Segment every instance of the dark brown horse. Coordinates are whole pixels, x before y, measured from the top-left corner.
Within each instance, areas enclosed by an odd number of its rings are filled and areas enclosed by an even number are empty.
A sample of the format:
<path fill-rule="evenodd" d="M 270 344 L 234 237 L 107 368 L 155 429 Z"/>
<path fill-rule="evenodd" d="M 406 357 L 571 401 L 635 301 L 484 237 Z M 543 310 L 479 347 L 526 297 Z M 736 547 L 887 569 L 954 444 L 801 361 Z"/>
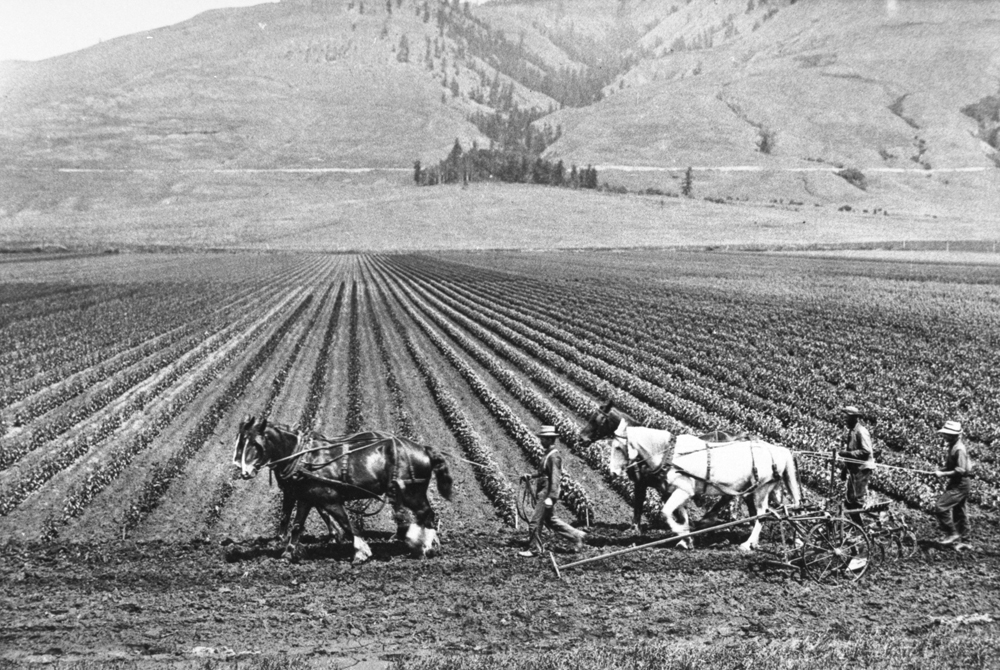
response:
<path fill-rule="evenodd" d="M 285 552 L 293 559 L 297 558 L 299 539 L 309 512 L 314 508 L 320 511 L 329 526 L 328 515 L 344 530 L 344 540 L 353 542 L 356 562 L 364 561 L 372 555 L 365 540 L 355 534 L 343 503 L 353 500 L 379 498 L 388 500 L 394 509 L 400 538 L 405 540 L 415 554 L 426 556 L 434 553 L 439 547 L 436 530 L 436 518 L 427 498 L 427 491 L 432 474 L 436 478 L 438 490 L 445 499 L 451 499 L 452 481 L 447 464 L 437 451 L 402 438 L 379 432 L 367 432 L 333 438 L 306 437 L 284 426 L 247 416 L 240 425 L 233 458 L 243 479 L 253 478 L 265 466 L 271 467 L 284 493 L 282 528 L 286 528 L 293 506 L 297 511 Z M 415 520 L 408 528 L 402 524 L 402 506 L 413 512 Z"/>

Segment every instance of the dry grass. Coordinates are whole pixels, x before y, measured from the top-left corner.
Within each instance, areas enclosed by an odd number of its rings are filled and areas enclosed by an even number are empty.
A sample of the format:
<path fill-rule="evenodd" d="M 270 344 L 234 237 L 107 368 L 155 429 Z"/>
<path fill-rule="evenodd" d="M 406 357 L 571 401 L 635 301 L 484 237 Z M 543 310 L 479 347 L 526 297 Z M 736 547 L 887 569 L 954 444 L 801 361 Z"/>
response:
<path fill-rule="evenodd" d="M 834 205 L 750 203 L 719 204 L 692 199 L 589 192 L 518 185 L 475 184 L 465 189 L 458 186 L 415 188 L 400 174 L 376 177 L 277 175 L 217 175 L 196 181 L 179 177 L 165 192 L 150 185 L 137 185 L 127 199 L 89 200 L 87 208 L 74 208 L 72 197 L 48 210 L 28 209 L 0 219 L 0 249 L 52 245 L 88 249 L 162 247 L 321 251 L 365 250 L 370 251 L 509 248 L 524 249 L 599 247 L 739 246 L 767 248 L 906 240 L 968 240 L 997 238 L 995 222 L 970 210 L 938 215 L 918 210 L 880 215 L 839 211 Z"/>

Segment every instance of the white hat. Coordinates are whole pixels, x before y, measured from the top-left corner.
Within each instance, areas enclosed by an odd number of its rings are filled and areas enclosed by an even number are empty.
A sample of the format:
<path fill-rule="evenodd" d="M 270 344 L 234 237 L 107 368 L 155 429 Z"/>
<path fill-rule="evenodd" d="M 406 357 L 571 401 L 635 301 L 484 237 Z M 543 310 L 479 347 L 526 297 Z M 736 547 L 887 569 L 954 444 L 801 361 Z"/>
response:
<path fill-rule="evenodd" d="M 855 406 L 852 405 L 844 407 L 839 411 L 843 414 L 847 416 L 863 416 L 862 412 Z"/>
<path fill-rule="evenodd" d="M 559 434 L 556 430 L 554 426 L 550 425 L 543 425 L 540 430 L 535 434 L 539 437 L 559 437 Z"/>
<path fill-rule="evenodd" d="M 961 435 L 963 431 L 960 423 L 956 421 L 946 421 L 943 427 L 936 432 L 940 434 L 951 435 Z"/>

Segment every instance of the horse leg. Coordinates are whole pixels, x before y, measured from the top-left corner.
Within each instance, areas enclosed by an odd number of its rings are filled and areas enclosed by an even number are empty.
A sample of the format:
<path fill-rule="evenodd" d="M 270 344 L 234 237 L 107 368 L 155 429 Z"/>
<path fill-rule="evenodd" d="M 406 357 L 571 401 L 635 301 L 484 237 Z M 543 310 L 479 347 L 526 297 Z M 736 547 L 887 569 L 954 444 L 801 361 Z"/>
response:
<path fill-rule="evenodd" d="M 405 486 L 395 482 L 392 486 L 393 492 L 390 497 L 393 511 L 393 519 L 396 525 L 396 539 L 399 541 L 406 541 L 407 536 L 410 524 L 409 515 L 403 505 L 403 490 L 405 490 Z"/>
<path fill-rule="evenodd" d="M 296 508 L 296 513 L 294 522 L 291 529 L 291 535 L 288 543 L 283 553 L 283 557 L 295 562 L 299 559 L 299 542 L 301 534 L 305 526 L 305 522 L 311 509 L 311 505 L 300 499 Z"/>
<path fill-rule="evenodd" d="M 769 483 L 761 486 L 753 493 L 752 500 L 747 501 L 748 506 L 751 516 L 755 516 L 767 513 L 768 509 L 768 501 L 771 493 L 774 487 L 774 483 Z M 739 545 L 739 550 L 744 553 L 747 553 L 758 548 L 759 544 L 759 538 L 762 528 L 762 524 L 759 518 L 754 521 L 754 525 L 750 535 L 746 541 Z"/>
<path fill-rule="evenodd" d="M 733 501 L 733 496 L 726 495 L 722 495 L 719 499 L 703 516 L 698 524 L 699 527 L 707 527 L 719 524 L 719 514 Z"/>
<path fill-rule="evenodd" d="M 328 531 L 327 542 L 334 540 L 338 543 L 342 540 L 343 534 L 339 526 L 333 520 L 328 512 L 321 507 L 317 507 L 317 511 L 325 523 Z"/>
<path fill-rule="evenodd" d="M 641 533 L 641 519 L 647 494 L 647 486 L 644 484 L 636 483 L 634 489 L 632 526 L 630 530 L 635 533 Z"/>
<path fill-rule="evenodd" d="M 281 506 L 281 512 L 279 524 L 278 537 L 281 540 L 288 541 L 289 524 L 292 512 L 295 506 L 296 499 L 287 491 L 283 490 L 283 496 Z"/>
<path fill-rule="evenodd" d="M 406 541 L 414 554 L 423 557 L 430 557 L 437 553 L 440 547 L 440 543 L 437 537 L 436 522 L 436 516 L 426 496 L 426 487 L 421 487 L 419 491 L 415 491 L 410 495 L 406 496 L 406 505 L 413 511 L 415 523 L 411 524 L 406 535 Z"/>
<path fill-rule="evenodd" d="M 369 546 L 364 539 L 355 533 L 346 509 L 339 503 L 327 503 L 326 510 L 334 518 L 344 531 L 343 536 L 344 541 L 350 541 L 353 545 L 355 549 L 355 554 L 352 560 L 357 564 L 365 561 L 372 556 L 372 552 Z"/>
<path fill-rule="evenodd" d="M 661 512 L 673 532 L 678 535 L 685 534 L 690 532 L 686 514 L 683 511 L 683 507 L 692 496 L 692 492 L 681 488 L 675 488 L 664 504 Z M 682 548 L 689 548 L 688 540 L 682 540 L 677 545 Z M 678 522 L 675 516 L 680 511 L 682 522 Z"/>

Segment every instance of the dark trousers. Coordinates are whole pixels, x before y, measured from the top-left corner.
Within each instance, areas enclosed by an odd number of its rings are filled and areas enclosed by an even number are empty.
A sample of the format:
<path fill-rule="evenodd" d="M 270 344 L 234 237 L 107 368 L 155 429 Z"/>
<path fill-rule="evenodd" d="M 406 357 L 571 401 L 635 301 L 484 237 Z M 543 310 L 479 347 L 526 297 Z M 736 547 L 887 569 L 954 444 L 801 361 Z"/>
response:
<path fill-rule="evenodd" d="M 544 551 L 541 536 L 541 530 L 543 526 L 548 528 L 568 541 L 575 543 L 579 542 L 585 535 L 582 531 L 574 528 L 560 519 L 553 517 L 555 503 L 551 506 L 545 506 L 544 498 L 540 498 L 529 523 L 530 537 L 530 548 L 540 553 Z"/>
<path fill-rule="evenodd" d="M 935 512 L 942 531 L 948 535 L 958 533 L 963 539 L 968 537 L 970 531 L 966 509 L 966 504 L 970 490 L 970 484 L 967 479 L 953 486 L 950 485 L 938 498 Z"/>
<path fill-rule="evenodd" d="M 850 510 L 856 510 L 864 508 L 867 496 L 868 482 L 872 473 L 871 469 L 865 469 L 852 472 L 848 472 L 845 495 L 845 509 Z M 862 516 L 859 512 L 854 514 L 848 514 L 849 518 L 858 525 L 862 525 Z"/>

